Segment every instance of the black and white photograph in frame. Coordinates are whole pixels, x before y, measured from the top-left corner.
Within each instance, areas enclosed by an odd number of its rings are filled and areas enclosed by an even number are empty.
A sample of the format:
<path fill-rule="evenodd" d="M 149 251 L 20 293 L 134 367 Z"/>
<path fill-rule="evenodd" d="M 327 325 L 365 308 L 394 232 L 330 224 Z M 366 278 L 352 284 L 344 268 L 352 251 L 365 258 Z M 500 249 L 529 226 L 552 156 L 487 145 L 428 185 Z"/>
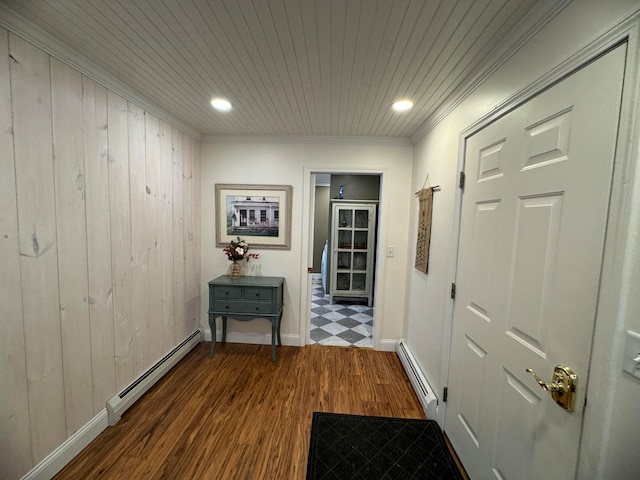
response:
<path fill-rule="evenodd" d="M 274 249 L 290 249 L 291 225 L 291 208 L 292 186 L 283 185 L 215 184 L 216 247 L 222 247 L 238 237 L 245 239 L 253 248 Z"/>

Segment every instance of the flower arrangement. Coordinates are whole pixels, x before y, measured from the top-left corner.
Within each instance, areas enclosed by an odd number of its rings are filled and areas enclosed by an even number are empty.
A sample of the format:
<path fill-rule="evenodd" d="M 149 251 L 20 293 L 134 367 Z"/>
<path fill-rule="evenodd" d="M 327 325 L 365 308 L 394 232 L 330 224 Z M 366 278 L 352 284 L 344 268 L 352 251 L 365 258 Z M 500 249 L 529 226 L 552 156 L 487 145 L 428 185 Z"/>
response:
<path fill-rule="evenodd" d="M 240 239 L 238 236 L 236 241 L 230 241 L 230 243 L 223 248 L 223 252 L 227 255 L 227 257 L 230 261 L 237 262 L 241 260 L 249 261 L 250 258 L 258 259 L 260 254 L 254 253 L 249 253 L 249 244 L 244 240 Z"/>

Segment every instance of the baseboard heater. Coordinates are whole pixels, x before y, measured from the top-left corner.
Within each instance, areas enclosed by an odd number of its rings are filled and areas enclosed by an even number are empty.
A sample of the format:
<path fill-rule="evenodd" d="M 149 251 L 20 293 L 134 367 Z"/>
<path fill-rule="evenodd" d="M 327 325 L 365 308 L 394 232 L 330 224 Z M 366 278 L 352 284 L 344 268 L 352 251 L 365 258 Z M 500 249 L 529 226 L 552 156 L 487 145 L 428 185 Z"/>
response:
<path fill-rule="evenodd" d="M 410 381 L 428 419 L 437 419 L 437 414 L 438 400 L 412 354 L 409 348 L 404 341 L 400 341 L 397 346 L 397 353 Z"/>
<path fill-rule="evenodd" d="M 107 401 L 108 424 L 111 426 L 115 425 L 120 419 L 123 413 L 132 405 L 150 388 L 203 339 L 203 332 L 199 329 L 191 334 L 183 341 L 142 374 L 121 392 Z"/>

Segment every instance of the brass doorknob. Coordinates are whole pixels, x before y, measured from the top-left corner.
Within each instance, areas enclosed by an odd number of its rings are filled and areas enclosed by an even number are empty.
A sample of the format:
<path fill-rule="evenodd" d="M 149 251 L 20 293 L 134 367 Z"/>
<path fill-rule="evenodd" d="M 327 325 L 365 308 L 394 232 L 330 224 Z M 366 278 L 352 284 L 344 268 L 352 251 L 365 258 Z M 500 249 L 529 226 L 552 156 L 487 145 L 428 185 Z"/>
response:
<path fill-rule="evenodd" d="M 525 370 L 533 376 L 540 387 L 549 392 L 556 403 L 569 411 L 573 411 L 578 378 L 574 371 L 569 367 L 565 365 L 556 365 L 554 369 L 553 381 L 549 383 L 544 382 L 530 367 Z"/>
<path fill-rule="evenodd" d="M 530 373 L 535 379 L 537 382 L 544 390 L 553 392 L 558 391 L 562 391 L 563 386 L 554 382 L 550 383 L 546 383 L 530 368 L 526 368 L 526 372 Z"/>

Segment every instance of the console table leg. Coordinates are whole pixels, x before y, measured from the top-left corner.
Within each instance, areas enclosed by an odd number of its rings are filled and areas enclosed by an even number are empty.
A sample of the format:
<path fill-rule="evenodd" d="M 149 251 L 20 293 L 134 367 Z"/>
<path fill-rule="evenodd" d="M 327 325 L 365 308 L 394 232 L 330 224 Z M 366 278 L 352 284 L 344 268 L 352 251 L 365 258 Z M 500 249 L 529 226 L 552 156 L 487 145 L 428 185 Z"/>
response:
<path fill-rule="evenodd" d="M 211 332 L 211 343 L 210 347 L 209 358 L 213 357 L 215 352 L 216 334 L 216 326 L 215 317 L 213 314 L 209 314 L 209 324 Z"/>
<path fill-rule="evenodd" d="M 277 317 L 277 335 L 278 345 L 282 346 L 281 335 L 280 331 L 282 316 L 282 314 Z"/>
<path fill-rule="evenodd" d="M 222 316 L 222 343 L 224 343 L 226 342 L 227 324 L 227 316 Z"/>
<path fill-rule="evenodd" d="M 277 327 L 276 329 L 277 318 L 271 320 L 272 332 L 272 342 L 271 347 L 272 355 L 272 361 L 276 363 L 276 333 Z"/>

